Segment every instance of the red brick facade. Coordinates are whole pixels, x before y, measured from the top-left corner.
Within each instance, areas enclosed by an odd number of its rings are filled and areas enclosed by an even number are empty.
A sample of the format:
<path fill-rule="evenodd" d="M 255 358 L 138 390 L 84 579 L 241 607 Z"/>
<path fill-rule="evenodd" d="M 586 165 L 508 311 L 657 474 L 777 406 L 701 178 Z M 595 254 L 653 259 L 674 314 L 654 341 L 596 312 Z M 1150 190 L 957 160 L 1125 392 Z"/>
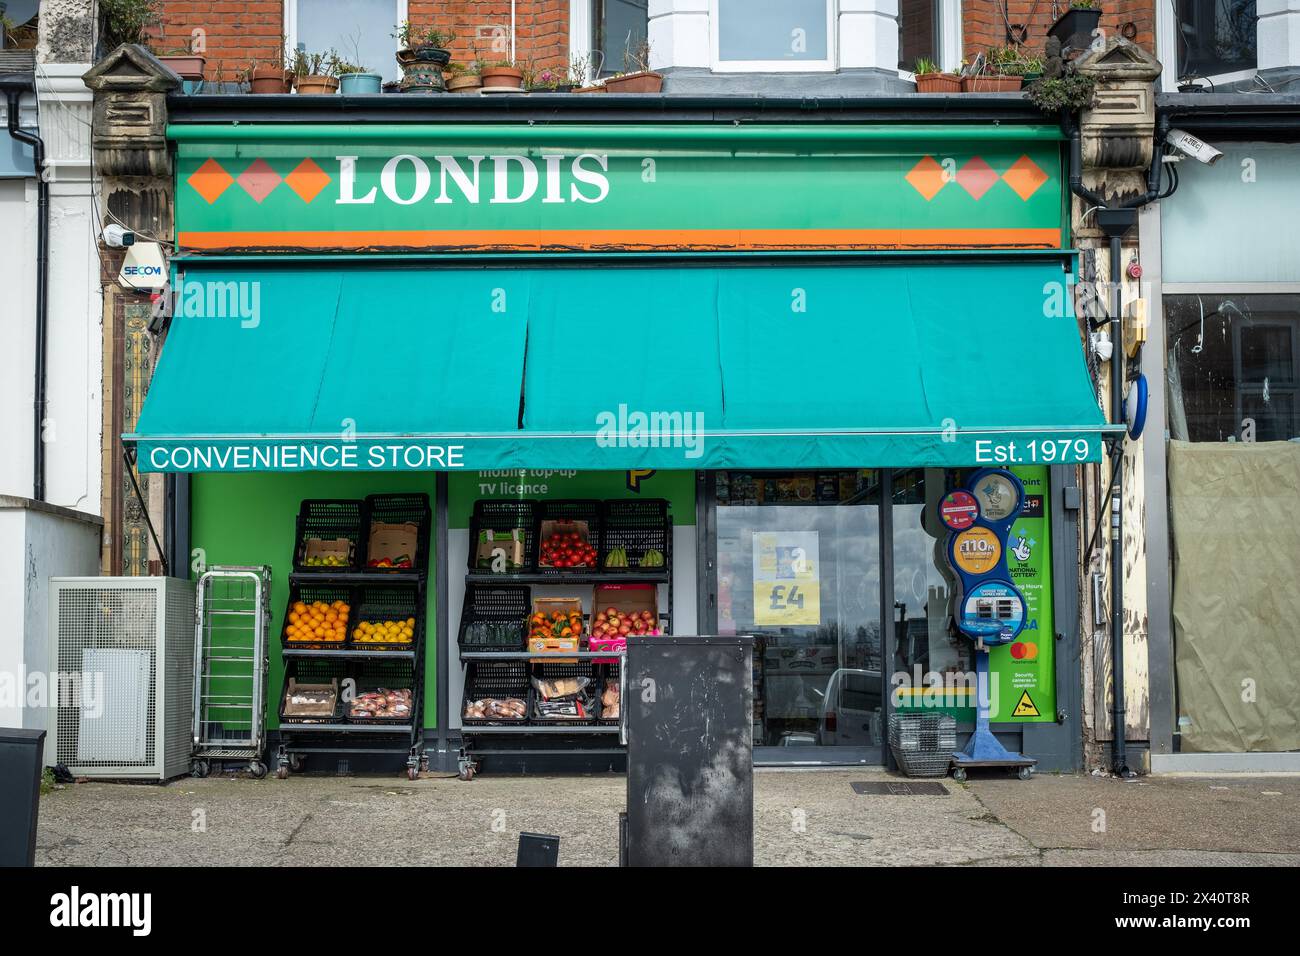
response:
<path fill-rule="evenodd" d="M 963 54 L 968 60 L 990 47 L 1012 45 L 1008 38 L 1007 21 L 1015 28 L 1027 27 L 1024 47 L 1033 54 L 1041 54 L 1049 26 L 1055 21 L 1050 0 L 963 0 Z M 1101 28 L 1108 34 L 1124 36 L 1148 50 L 1155 50 L 1155 3 L 1169 0 L 1102 0 Z M 1068 6 L 1068 0 L 1057 0 L 1056 7 L 1062 11 Z"/>
<path fill-rule="evenodd" d="M 207 78 L 234 81 L 253 60 L 270 61 L 283 44 L 284 0 L 254 0 L 206 2 L 199 0 L 161 0 L 159 7 L 162 23 L 154 32 L 153 48 L 166 53 L 188 45 L 195 29 L 202 30 Z M 509 59 L 510 0 L 462 0 L 458 2 L 436 2 L 432 0 L 409 0 L 408 13 L 414 27 L 422 29 L 432 27 L 453 31 L 458 37 L 451 47 L 455 61 L 470 61 L 474 47 L 483 63 Z M 538 69 L 566 67 L 569 56 L 568 0 L 517 0 L 515 22 L 517 63 Z"/>

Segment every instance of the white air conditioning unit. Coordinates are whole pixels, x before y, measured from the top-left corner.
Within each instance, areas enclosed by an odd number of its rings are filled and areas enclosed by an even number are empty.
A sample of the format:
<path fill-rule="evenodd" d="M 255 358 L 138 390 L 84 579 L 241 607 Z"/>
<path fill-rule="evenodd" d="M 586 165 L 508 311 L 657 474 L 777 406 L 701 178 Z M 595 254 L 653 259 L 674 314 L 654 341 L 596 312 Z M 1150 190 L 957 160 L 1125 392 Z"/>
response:
<path fill-rule="evenodd" d="M 188 772 L 191 757 L 195 626 L 195 584 L 171 577 L 110 577 L 50 578 L 51 671 L 58 676 L 56 717 L 51 728 L 55 762 L 66 765 L 74 776 L 165 780 Z"/>

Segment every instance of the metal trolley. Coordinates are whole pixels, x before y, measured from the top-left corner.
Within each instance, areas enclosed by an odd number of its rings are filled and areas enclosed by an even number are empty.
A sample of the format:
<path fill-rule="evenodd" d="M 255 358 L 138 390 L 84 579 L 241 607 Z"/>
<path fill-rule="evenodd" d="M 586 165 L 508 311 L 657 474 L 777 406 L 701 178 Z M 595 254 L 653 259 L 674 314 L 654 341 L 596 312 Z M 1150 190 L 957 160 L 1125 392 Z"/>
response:
<path fill-rule="evenodd" d="M 257 779 L 266 776 L 264 700 L 267 670 L 271 569 L 265 566 L 215 566 L 200 576 L 197 589 L 196 618 L 192 776 L 206 777 L 216 762 L 247 762 L 248 771 Z"/>

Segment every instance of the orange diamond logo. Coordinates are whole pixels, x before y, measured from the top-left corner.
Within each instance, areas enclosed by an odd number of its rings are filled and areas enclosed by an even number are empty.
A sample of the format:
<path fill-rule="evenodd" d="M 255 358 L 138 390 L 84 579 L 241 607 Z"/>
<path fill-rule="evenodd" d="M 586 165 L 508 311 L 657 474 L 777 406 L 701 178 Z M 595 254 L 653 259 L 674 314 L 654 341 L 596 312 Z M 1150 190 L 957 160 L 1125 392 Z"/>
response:
<path fill-rule="evenodd" d="M 1027 200 L 1049 179 L 1048 175 L 1026 155 L 1022 155 L 1001 177 L 1019 195 L 1022 200 Z"/>
<path fill-rule="evenodd" d="M 943 187 L 946 183 L 946 177 L 943 167 L 931 157 L 927 155 L 917 162 L 905 178 L 927 201 L 931 200 Z"/>
<path fill-rule="evenodd" d="M 210 204 L 214 203 L 234 181 L 233 177 L 218 163 L 213 158 L 208 158 L 187 178 L 187 182 Z"/>
<path fill-rule="evenodd" d="M 331 182 L 331 178 L 310 158 L 306 158 L 284 178 L 284 183 L 298 195 L 304 202 L 309 203 Z"/>

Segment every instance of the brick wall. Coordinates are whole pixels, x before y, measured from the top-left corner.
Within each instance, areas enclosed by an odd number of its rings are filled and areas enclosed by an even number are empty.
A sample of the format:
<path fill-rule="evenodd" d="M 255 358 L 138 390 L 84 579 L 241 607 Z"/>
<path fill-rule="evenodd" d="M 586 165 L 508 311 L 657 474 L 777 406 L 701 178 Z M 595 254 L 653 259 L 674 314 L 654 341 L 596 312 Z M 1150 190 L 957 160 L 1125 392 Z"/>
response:
<path fill-rule="evenodd" d="M 163 52 L 187 45 L 196 27 L 204 31 L 207 78 L 233 81 L 254 59 L 269 60 L 282 45 L 284 16 L 282 0 L 255 0 L 204 2 L 200 0 L 160 0 L 161 28 L 153 30 L 153 48 Z M 458 38 L 452 46 L 454 60 L 465 62 L 471 59 L 471 47 L 476 47 L 483 62 L 508 59 L 509 53 L 510 2 L 499 0 L 462 0 L 456 3 L 433 0 L 408 0 L 408 14 L 414 26 L 454 30 Z M 518 0 L 516 7 L 516 60 L 523 65 L 530 62 L 538 69 L 568 65 L 568 0 Z M 384 25 L 385 34 L 392 28 Z"/>
<path fill-rule="evenodd" d="M 1007 39 L 1007 19 L 1014 26 L 1024 26 L 1029 29 L 1024 47 L 1033 54 L 1040 54 L 1049 28 L 1055 19 L 1051 0 L 963 0 L 963 41 L 964 55 L 968 60 L 990 47 L 1010 45 Z M 1132 40 L 1148 50 L 1155 51 L 1155 3 L 1168 0 L 1102 0 L 1101 28 L 1109 35 L 1128 35 L 1123 31 L 1127 25 L 1132 25 Z M 1056 7 L 1062 11 L 1066 8 L 1068 0 L 1057 0 Z"/>

